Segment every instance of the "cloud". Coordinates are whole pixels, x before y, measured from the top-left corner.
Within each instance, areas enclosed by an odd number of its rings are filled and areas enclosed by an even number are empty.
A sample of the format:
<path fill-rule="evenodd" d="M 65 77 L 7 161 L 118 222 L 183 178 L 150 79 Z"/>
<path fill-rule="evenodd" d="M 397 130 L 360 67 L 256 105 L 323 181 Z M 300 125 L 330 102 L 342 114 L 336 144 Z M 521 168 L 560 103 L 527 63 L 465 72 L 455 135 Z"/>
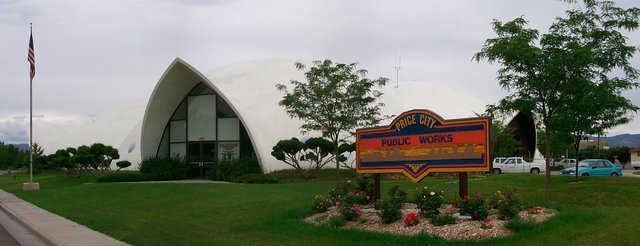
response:
<path fill-rule="evenodd" d="M 274 58 L 289 58 L 297 60 L 332 59 L 342 62 L 358 62 L 374 76 L 383 76 L 395 79 L 394 67 L 398 57 L 402 57 L 400 81 L 426 81 L 468 91 L 493 103 L 506 94 L 495 81 L 497 65 L 471 62 L 470 58 L 493 33 L 489 24 L 492 19 L 508 20 L 520 16 L 527 18 L 533 27 L 544 29 L 559 15 L 572 5 L 557 0 L 539 1 L 331 1 L 214 1 L 195 0 L 173 1 L 73 1 L 69 0 L 53 1 L 38 0 L 0 1 L 0 28 L 3 39 L 1 48 L 0 73 L 3 77 L 0 93 L 0 115 L 23 114 L 28 111 L 28 70 L 26 55 L 29 21 L 33 22 L 36 51 L 37 74 L 34 83 L 34 109 L 36 114 L 69 116 L 98 115 L 124 101 L 145 101 L 167 65 L 176 57 L 183 58 L 200 70 L 204 71 L 241 61 Z M 5 139 L 17 139 L 21 125 L 13 125 L 1 131 Z M 640 104 L 640 91 L 634 91 L 626 94 L 635 104 Z M 635 122 L 620 128 L 626 131 L 640 129 L 640 124 Z M 640 34 L 636 32 L 629 34 L 631 44 L 638 45 Z M 626 8 L 638 4 L 633 0 L 617 1 Z M 635 57 L 632 64 L 640 66 L 640 58 Z"/>

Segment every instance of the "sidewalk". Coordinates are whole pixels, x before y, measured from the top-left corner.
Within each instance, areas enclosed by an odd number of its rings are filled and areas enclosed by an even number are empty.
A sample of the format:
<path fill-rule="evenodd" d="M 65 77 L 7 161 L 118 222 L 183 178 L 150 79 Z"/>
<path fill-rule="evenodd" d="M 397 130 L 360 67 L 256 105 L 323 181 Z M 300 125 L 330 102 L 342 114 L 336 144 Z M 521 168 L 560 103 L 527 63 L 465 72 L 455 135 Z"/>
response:
<path fill-rule="evenodd" d="M 114 239 L 106 235 L 88 228 L 84 226 L 42 209 L 15 196 L 0 189 L 0 212 L 5 213 L 14 220 L 29 230 L 47 244 L 50 245 L 81 246 L 90 245 L 102 246 L 129 245 L 125 243 Z"/>

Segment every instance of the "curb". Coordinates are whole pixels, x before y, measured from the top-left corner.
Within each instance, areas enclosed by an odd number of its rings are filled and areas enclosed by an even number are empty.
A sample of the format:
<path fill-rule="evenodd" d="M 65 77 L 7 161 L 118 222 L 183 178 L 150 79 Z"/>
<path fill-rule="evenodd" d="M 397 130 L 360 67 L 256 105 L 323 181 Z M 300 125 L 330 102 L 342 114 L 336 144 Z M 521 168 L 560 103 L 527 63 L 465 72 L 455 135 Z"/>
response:
<path fill-rule="evenodd" d="M 29 223 L 23 218 L 15 213 L 9 208 L 7 208 L 3 201 L 0 201 L 0 209 L 1 209 L 10 217 L 15 221 L 17 222 L 26 229 L 35 235 L 40 239 L 46 243 L 46 244 L 54 246 L 57 245 L 63 245 L 61 244 L 56 242 L 52 239 L 46 236 L 46 234 L 37 229 L 37 227 Z M 13 196 L 17 199 L 19 199 L 12 194 L 0 189 L 0 191 L 6 193 L 11 196 Z"/>
<path fill-rule="evenodd" d="M 19 226 L 23 227 L 25 231 L 33 234 L 33 237 L 39 239 L 44 245 L 66 245 L 71 246 L 80 245 L 121 246 L 130 245 L 126 243 L 113 238 L 103 233 L 94 230 L 86 226 L 77 223 L 61 216 L 43 209 L 33 204 L 23 200 L 12 194 L 0 189 L 0 209 Z"/>

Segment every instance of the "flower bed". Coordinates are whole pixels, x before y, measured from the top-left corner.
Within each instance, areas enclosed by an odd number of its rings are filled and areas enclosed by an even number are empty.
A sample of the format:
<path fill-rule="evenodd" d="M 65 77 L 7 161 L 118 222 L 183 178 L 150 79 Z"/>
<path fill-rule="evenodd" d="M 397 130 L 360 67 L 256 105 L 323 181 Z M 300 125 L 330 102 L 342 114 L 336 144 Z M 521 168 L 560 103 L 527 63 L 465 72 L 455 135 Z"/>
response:
<path fill-rule="evenodd" d="M 490 202 L 491 198 L 480 195 L 475 195 L 458 199 L 454 199 L 453 204 L 444 204 L 440 206 L 441 198 L 435 198 L 444 192 L 430 192 L 426 188 L 413 197 L 414 203 L 393 202 L 389 201 L 378 205 L 378 211 L 373 204 L 363 205 L 359 204 L 344 206 L 338 200 L 335 206 L 329 207 L 326 211 L 317 213 L 304 219 L 305 222 L 319 225 L 328 224 L 335 227 L 404 235 L 416 235 L 423 232 L 429 234 L 452 240 L 479 240 L 510 235 L 515 233 L 504 225 L 510 220 L 516 220 L 522 223 L 540 223 L 557 214 L 556 210 L 536 206 L 527 208 L 518 205 L 522 202 L 515 190 L 504 191 L 510 195 L 505 199 L 501 192 L 497 192 L 500 196 L 495 203 Z M 393 216 L 385 215 L 380 208 L 389 211 L 399 211 L 398 216 Z M 346 219 L 344 223 L 331 223 L 328 221 L 338 219 L 338 217 Z M 506 204 L 503 200 L 511 200 L 517 200 L 517 202 Z M 398 194 L 398 189 L 394 187 L 391 194 Z M 512 211 L 517 214 L 511 216 L 504 211 Z M 437 227 L 432 221 L 438 219 L 435 224 L 443 224 Z M 433 211 L 435 204 L 437 204 L 437 211 Z M 504 207 L 509 204 L 509 209 Z M 385 221 L 380 217 L 384 217 Z"/>

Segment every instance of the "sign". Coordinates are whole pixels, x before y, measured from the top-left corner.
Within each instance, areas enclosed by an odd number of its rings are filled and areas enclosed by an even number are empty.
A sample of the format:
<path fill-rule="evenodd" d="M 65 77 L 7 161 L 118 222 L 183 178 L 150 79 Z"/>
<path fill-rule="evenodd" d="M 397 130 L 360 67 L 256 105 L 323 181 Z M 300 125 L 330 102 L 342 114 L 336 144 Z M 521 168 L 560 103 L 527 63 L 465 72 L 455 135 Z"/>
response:
<path fill-rule="evenodd" d="M 418 182 L 431 172 L 488 172 L 490 167 L 490 137 L 491 119 L 487 117 L 447 120 L 428 110 L 412 110 L 403 113 L 394 119 L 389 126 L 360 129 L 356 130 L 356 157 L 357 173 L 403 173 L 414 182 Z"/>
<path fill-rule="evenodd" d="M 238 159 L 240 154 L 240 144 L 241 143 L 233 141 L 235 142 L 218 142 L 218 160 Z"/>

